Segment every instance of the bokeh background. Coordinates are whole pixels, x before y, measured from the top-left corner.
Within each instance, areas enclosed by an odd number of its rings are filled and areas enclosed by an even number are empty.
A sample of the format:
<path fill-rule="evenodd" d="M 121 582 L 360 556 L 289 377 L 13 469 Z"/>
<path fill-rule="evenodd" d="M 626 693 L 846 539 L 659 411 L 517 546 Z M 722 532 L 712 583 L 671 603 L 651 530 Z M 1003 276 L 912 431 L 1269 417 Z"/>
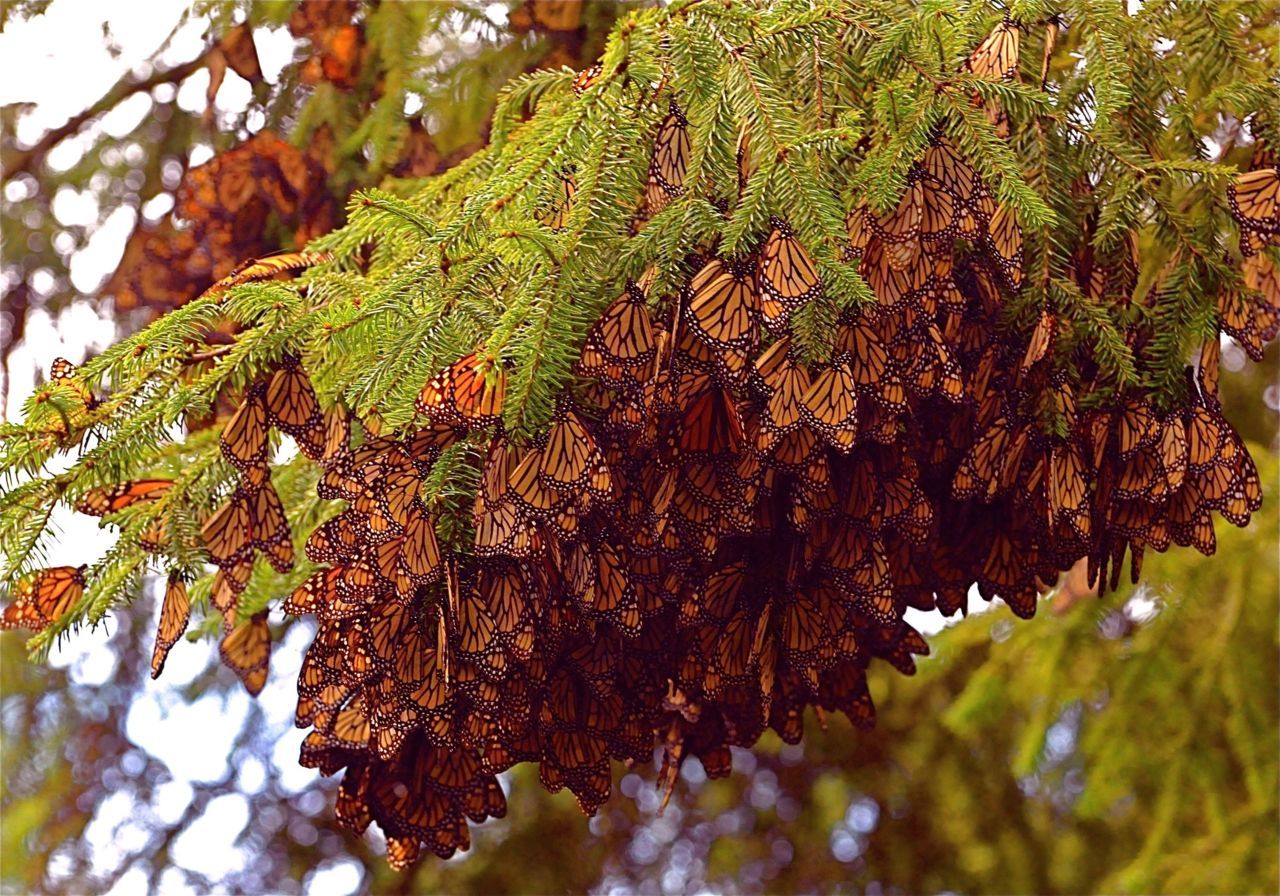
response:
<path fill-rule="evenodd" d="M 204 641 L 177 645 L 159 682 L 147 678 L 157 581 L 125 611 L 59 645 L 48 666 L 28 663 L 21 633 L 0 633 L 0 890 L 16 893 L 696 892 L 1273 893 L 1280 891 L 1280 606 L 1276 346 L 1255 366 L 1229 341 L 1223 346 L 1223 402 L 1258 462 L 1268 501 L 1247 531 L 1220 524 L 1217 556 L 1208 560 L 1185 549 L 1146 560 L 1143 585 L 1098 600 L 1078 574 L 1068 575 L 1030 623 L 975 600 L 966 621 L 918 618 L 934 649 L 913 679 L 873 667 L 871 686 L 880 714 L 875 732 L 859 733 L 841 718 L 807 718 L 805 743 L 787 747 L 769 733 L 754 752 L 735 751 L 733 776 L 709 782 L 695 759 L 686 763 L 672 803 L 660 814 L 654 767 L 619 770 L 615 796 L 594 819 L 584 819 L 569 794 L 547 795 L 523 768 L 508 776 L 509 817 L 479 828 L 471 852 L 398 875 L 385 866 L 377 833 L 352 838 L 331 817 L 335 784 L 296 764 L 302 732 L 293 729 L 294 683 L 311 624 L 272 616 L 279 637 L 262 697 L 251 700 Z M 444 171 L 483 142 L 496 95 L 512 77 L 541 66 L 588 66 L 626 4 L 522 0 L 488 3 L 349 3 L 40 0 L 0 5 L 0 149 L 4 167 L 0 216 L 0 409 L 13 420 L 59 354 L 76 362 L 197 294 L 244 257 L 295 245 L 343 220 L 343 198 L 357 187 Z M 216 215 L 183 194 L 190 170 L 213 158 L 248 186 Z M 60 515 L 49 563 L 82 562 L 109 542 L 93 518 Z M 304 169 L 310 190 L 284 196 L 279 184 Z"/>

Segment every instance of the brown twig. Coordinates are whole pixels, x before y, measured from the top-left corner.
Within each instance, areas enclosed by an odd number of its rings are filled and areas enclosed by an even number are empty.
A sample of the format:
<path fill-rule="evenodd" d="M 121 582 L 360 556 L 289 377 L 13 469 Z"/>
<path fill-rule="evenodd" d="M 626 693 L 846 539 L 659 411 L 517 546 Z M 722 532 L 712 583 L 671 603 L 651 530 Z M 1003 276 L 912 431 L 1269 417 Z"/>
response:
<path fill-rule="evenodd" d="M 62 125 L 49 131 L 29 149 L 12 151 L 3 160 L 3 178 L 6 182 L 19 173 L 30 172 L 39 165 L 51 150 L 64 140 L 77 133 L 90 121 L 106 113 L 123 101 L 140 92 L 149 91 L 159 85 L 179 82 L 198 71 L 205 63 L 207 54 L 203 53 L 196 58 L 173 68 L 160 71 L 141 79 L 123 78 L 96 102 L 88 108 L 69 119 Z"/>
<path fill-rule="evenodd" d="M 234 346 L 230 344 L 226 344 L 209 350 L 194 353 L 184 359 L 183 364 L 194 364 L 209 360 L 215 359 L 230 352 Z"/>

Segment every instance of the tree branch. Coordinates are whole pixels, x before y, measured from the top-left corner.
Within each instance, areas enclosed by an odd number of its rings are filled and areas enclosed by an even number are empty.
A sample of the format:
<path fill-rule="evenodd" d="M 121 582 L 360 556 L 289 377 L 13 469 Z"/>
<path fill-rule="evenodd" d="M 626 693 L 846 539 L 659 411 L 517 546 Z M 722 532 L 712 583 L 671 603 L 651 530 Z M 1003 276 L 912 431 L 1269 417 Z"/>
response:
<path fill-rule="evenodd" d="M 90 121 L 99 117 L 133 95 L 150 90 L 162 84 L 180 82 L 196 72 L 205 65 L 207 52 L 187 62 L 170 69 L 155 72 L 146 78 L 136 79 L 127 76 L 122 79 L 95 103 L 60 126 L 49 131 L 29 149 L 12 151 L 5 156 L 0 165 L 3 169 L 3 181 L 7 182 L 19 173 L 29 173 L 41 163 L 48 152 L 64 140 L 77 133 Z"/>

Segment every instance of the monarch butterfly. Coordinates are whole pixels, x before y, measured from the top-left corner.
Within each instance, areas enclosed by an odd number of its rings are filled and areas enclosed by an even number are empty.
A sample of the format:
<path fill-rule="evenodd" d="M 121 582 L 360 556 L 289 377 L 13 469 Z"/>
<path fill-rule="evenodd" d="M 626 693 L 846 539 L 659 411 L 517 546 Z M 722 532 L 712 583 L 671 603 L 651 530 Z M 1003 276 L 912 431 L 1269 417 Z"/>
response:
<path fill-rule="evenodd" d="M 231 565 L 253 548 L 253 530 L 252 507 L 249 493 L 238 491 L 213 514 L 206 521 L 202 528 L 202 539 L 214 562 L 219 565 Z"/>
<path fill-rule="evenodd" d="M 1056 317 L 1047 311 L 1042 311 L 1032 335 L 1020 366 L 1021 370 L 1027 371 L 1048 355 L 1056 330 Z"/>
<path fill-rule="evenodd" d="M 635 590 L 627 574 L 622 557 L 612 546 L 605 544 L 594 546 L 580 542 L 571 555 L 568 568 L 570 588 L 585 613 L 610 621 L 626 636 L 635 637 L 639 632 L 641 619 Z"/>
<path fill-rule="evenodd" d="M 691 147 L 687 128 L 688 122 L 673 98 L 670 104 L 669 113 L 659 127 L 650 166 L 646 197 L 649 212 L 654 215 L 661 211 L 675 198 L 683 193 Z"/>
<path fill-rule="evenodd" d="M 397 534 L 375 545 L 373 552 L 373 565 L 379 578 L 378 595 L 386 594 L 388 585 L 397 599 L 404 601 L 412 600 L 416 593 L 416 586 L 406 573 L 401 564 L 405 546 L 404 535 Z"/>
<path fill-rule="evenodd" d="M 709 667 L 703 682 L 704 691 L 716 697 L 731 687 L 745 684 L 752 678 L 755 665 L 752 649 L 755 639 L 757 615 L 743 608 L 715 629 L 708 627 L 701 636 L 702 640 L 714 644 L 714 651 L 708 651 Z"/>
<path fill-rule="evenodd" d="M 366 522 L 371 538 L 380 541 L 402 533 L 420 489 L 421 476 L 400 452 L 399 464 L 387 467 L 378 478 L 365 489 L 353 507 L 367 516 Z"/>
<path fill-rule="evenodd" d="M 353 763 L 341 783 L 335 805 L 335 814 L 341 824 L 357 834 L 363 834 L 372 820 L 371 811 L 367 803 L 368 765 L 364 763 Z M 388 857 L 390 862 L 393 851 L 398 856 L 405 855 L 404 841 L 399 838 L 388 838 Z M 410 865 L 417 858 L 418 838 L 412 838 L 412 855 L 409 860 Z M 396 865 L 398 870 L 409 866 Z"/>
<path fill-rule="evenodd" d="M 92 394 L 92 392 L 79 381 L 79 375 L 77 366 L 65 358 L 58 357 L 53 360 L 50 370 L 50 380 L 55 383 L 66 385 L 77 393 L 85 404 L 86 410 L 93 410 L 101 404 L 101 400 Z"/>
<path fill-rule="evenodd" d="M 400 556 L 399 565 L 411 581 L 419 587 L 429 584 L 437 579 L 441 570 L 441 552 L 436 536 L 435 517 L 416 507 L 405 526 L 403 550 Z"/>
<path fill-rule="evenodd" d="M 754 342 L 749 342 L 740 347 L 716 347 L 704 341 L 691 326 L 680 330 L 675 350 L 676 356 L 676 368 L 680 373 L 677 382 L 677 391 L 681 391 L 681 382 L 690 378 L 702 378 L 708 375 L 716 382 L 727 387 L 736 386 L 747 368 L 750 352 L 754 347 Z"/>
<path fill-rule="evenodd" d="M 713 257 L 694 276 L 687 287 L 686 318 L 699 337 L 714 347 L 728 349 L 747 347 L 754 341 L 760 302 L 749 268 L 743 263 Z"/>
<path fill-rule="evenodd" d="M 1221 344 L 1216 335 L 1202 343 L 1197 373 L 1197 379 L 1200 389 L 1200 394 L 1207 405 L 1215 410 L 1220 409 L 1220 402 L 1218 396 L 1218 388 L 1221 358 Z"/>
<path fill-rule="evenodd" d="M 1144 399 L 1132 398 L 1126 401 L 1116 422 L 1117 444 L 1121 459 L 1128 459 L 1133 453 L 1154 443 L 1158 435 L 1158 419 Z"/>
<path fill-rule="evenodd" d="M 246 588 L 253 566 L 253 557 L 249 556 L 245 559 L 219 568 L 213 579 L 210 598 L 211 605 L 223 614 L 225 623 L 228 629 L 234 625 L 240 595 Z"/>
<path fill-rule="evenodd" d="M 977 497 L 989 502 L 999 493 L 1012 487 L 1027 443 L 1027 429 L 1023 426 L 1017 425 L 1002 415 L 976 440 L 959 465 L 952 481 L 952 496 L 962 500 Z"/>
<path fill-rule="evenodd" d="M 563 501 L 557 493 L 543 484 L 543 479 L 539 474 L 542 463 L 543 451 L 536 449 L 529 449 L 510 475 L 507 492 L 513 499 L 520 510 L 532 521 L 547 522 L 562 505 Z"/>
<path fill-rule="evenodd" d="M 918 632 L 909 626 L 904 626 L 903 630 L 894 644 L 885 657 L 898 671 L 905 675 L 912 675 L 916 671 L 914 656 L 926 656 L 931 652 L 928 644 Z M 1034 614 L 1034 603 L 1030 613 Z M 1034 590 L 1032 600 L 1034 602 Z"/>
<path fill-rule="evenodd" d="M 823 597 L 829 593 L 827 589 L 818 589 L 811 593 L 801 591 L 792 593 L 784 603 L 781 628 L 782 646 L 790 660 L 797 665 L 814 665 L 818 660 L 818 653 L 828 640 L 827 633 L 837 631 L 843 627 L 843 616 L 839 604 Z"/>
<path fill-rule="evenodd" d="M 716 456 L 735 453 L 743 442 L 744 434 L 741 418 L 731 394 L 718 385 L 710 385 L 692 397 L 681 415 L 677 444 L 680 451 L 693 454 Z"/>
<path fill-rule="evenodd" d="M 982 190 L 981 178 L 949 141 L 942 137 L 936 137 L 926 148 L 920 165 L 924 183 L 934 185 L 948 194 L 958 203 L 971 206 L 975 205 Z"/>
<path fill-rule="evenodd" d="M 1245 263 L 1261 254 L 1261 251 L 1269 246 L 1280 246 L 1280 232 L 1267 232 L 1260 229 L 1241 228 L 1238 244 Z"/>
<path fill-rule="evenodd" d="M 821 288 L 821 281 L 811 258 L 786 223 L 775 217 L 770 220 L 772 229 L 761 250 L 758 265 L 758 282 L 765 299 L 765 319 L 776 324 L 786 312 L 794 310 L 815 298 Z M 770 300 L 782 307 L 773 314 L 769 314 Z"/>
<path fill-rule="evenodd" d="M 960 330 L 969 300 L 957 282 L 952 258 L 948 255 L 932 256 L 932 264 L 921 301 L 921 308 L 927 314 L 935 316 L 942 330 L 949 340 L 960 342 Z"/>
<path fill-rule="evenodd" d="M 764 425 L 773 432 L 781 434 L 789 432 L 802 425 L 802 400 L 810 385 L 810 378 L 807 370 L 801 365 L 795 363 L 790 356 L 790 339 L 784 338 L 773 343 L 756 361 L 754 371 L 761 388 L 768 396 Z"/>
<path fill-rule="evenodd" d="M 341 683 L 345 660 L 343 655 L 348 644 L 348 631 L 339 625 L 321 625 L 304 656 L 298 680 L 299 700 L 295 717 L 299 727 L 312 723 L 318 714 L 324 711 L 323 701 L 332 702 L 344 698 L 351 688 Z"/>
<path fill-rule="evenodd" d="M 562 170 L 556 174 L 556 181 L 552 196 L 535 210 L 535 218 L 542 224 L 553 230 L 561 230 L 566 226 L 572 208 L 573 200 L 578 188 L 571 170 Z"/>
<path fill-rule="evenodd" d="M 298 437 L 299 450 L 309 459 L 328 469 L 348 453 L 351 433 L 351 418 L 349 412 L 340 403 L 336 403 L 324 413 L 322 425 L 317 428 L 305 430 Z"/>
<path fill-rule="evenodd" d="M 434 422 L 484 426 L 499 422 L 506 389 L 506 371 L 500 363 L 481 358 L 478 353 L 470 353 L 442 371 L 425 385 L 418 397 L 415 406 L 417 412 L 431 416 Z"/>
<path fill-rule="evenodd" d="M 572 89 L 575 95 L 579 97 L 583 95 L 597 83 L 603 72 L 603 62 L 598 60 L 595 64 L 579 72 L 575 77 L 572 83 Z"/>
<path fill-rule="evenodd" d="M 175 572 L 169 575 L 164 594 L 151 663 L 151 679 L 157 679 L 162 671 L 169 651 L 186 630 L 190 615 L 190 602 L 188 597 L 186 584 L 181 575 Z"/>
<path fill-rule="evenodd" d="M 1244 259 L 1242 266 L 1243 277 L 1245 285 L 1248 289 L 1261 294 L 1265 303 L 1275 309 L 1280 310 L 1280 269 L 1268 253 L 1259 253 Z"/>
<path fill-rule="evenodd" d="M 311 614 L 320 615 L 324 612 L 324 607 L 337 601 L 336 587 L 338 578 L 343 574 L 341 568 L 335 567 L 316 571 L 299 585 L 282 604 L 282 608 L 286 614 L 296 616 Z"/>
<path fill-rule="evenodd" d="M 1164 472 L 1169 493 L 1174 494 L 1181 488 L 1187 471 L 1188 461 L 1186 430 L 1183 420 L 1178 414 L 1174 413 L 1164 420 L 1158 451 L 1159 460 Z"/>
<path fill-rule="evenodd" d="M 353 751 L 362 752 L 368 747 L 371 733 L 370 721 L 364 698 L 359 696 L 344 695 L 342 702 L 328 708 L 323 718 L 317 720 L 315 730 L 309 734 L 302 746 L 303 757 L 325 751 Z M 315 764 L 326 765 L 325 761 L 321 760 Z"/>
<path fill-rule="evenodd" d="M 1055 444 L 1050 451 L 1049 457 L 1047 485 L 1048 507 L 1055 521 L 1065 521 L 1076 528 L 1081 537 L 1087 537 L 1087 519 L 1088 484 L 1083 453 L 1075 443 Z"/>
<path fill-rule="evenodd" d="M 262 611 L 224 636 L 220 643 L 219 652 L 222 662 L 235 673 L 251 696 L 257 696 L 265 685 L 268 674 L 271 640 L 266 611 Z"/>
<path fill-rule="evenodd" d="M 989 223 L 987 235 L 988 244 L 995 257 L 1000 271 L 1007 285 L 1015 291 L 1020 288 L 1023 275 L 1023 241 L 1022 234 L 1014 213 L 1007 205 L 998 206 Z"/>
<path fill-rule="evenodd" d="M 236 490 L 224 505 L 207 519 L 201 531 L 203 541 L 215 563 L 224 569 L 252 556 L 251 551 L 258 550 L 264 552 L 273 566 L 282 573 L 292 568 L 293 554 L 292 538 L 280 499 L 274 488 L 268 483 L 256 491 Z"/>
<path fill-rule="evenodd" d="M 724 512 L 736 501 L 738 491 L 733 480 L 736 473 L 725 471 L 722 476 L 720 465 L 709 462 L 696 462 L 685 464 L 676 480 L 683 491 L 696 500 L 713 511 Z"/>
<path fill-rule="evenodd" d="M 788 433 L 759 440 L 757 444 L 758 450 L 768 453 L 771 468 L 782 473 L 801 475 L 806 470 L 819 445 L 819 436 L 812 427 L 804 426 Z M 762 436 L 768 435 L 768 430 L 761 429 Z"/>
<path fill-rule="evenodd" d="M 75 504 L 75 510 L 91 516 L 100 517 L 117 512 L 135 504 L 153 502 L 165 494 L 173 486 L 173 480 L 165 479 L 145 479 L 89 489 Z"/>
<path fill-rule="evenodd" d="M 477 510 L 493 506 L 506 499 L 509 479 L 520 458 L 517 451 L 502 434 L 496 434 L 491 439 L 485 457 L 481 473 L 480 486 L 476 494 Z"/>
<path fill-rule="evenodd" d="M 86 583 L 84 574 L 88 566 L 76 567 L 62 566 L 43 569 L 20 582 L 16 587 L 13 601 L 5 607 L 0 618 L 0 629 L 23 628 L 38 632 L 46 628 L 66 613 L 82 597 Z"/>
<path fill-rule="evenodd" d="M 366 544 L 367 540 L 365 533 L 357 521 L 358 515 L 353 511 L 348 511 L 322 523 L 309 536 L 304 548 L 307 558 L 316 563 L 344 563 L 352 561 Z"/>
<path fill-rule="evenodd" d="M 921 228 L 922 211 L 924 203 L 920 171 L 919 167 L 913 167 L 908 175 L 907 188 L 893 212 L 882 220 L 868 212 L 864 219 L 865 223 L 869 224 L 877 237 L 886 242 L 895 243 L 912 240 L 919 236 Z"/>
<path fill-rule="evenodd" d="M 1249 357 L 1259 363 L 1262 359 L 1265 345 L 1280 333 L 1280 308 L 1267 301 L 1262 301 L 1260 296 L 1225 288 L 1219 295 L 1219 323 L 1222 331 L 1236 339 Z"/>
<path fill-rule="evenodd" d="M 420 474 L 427 475 L 444 450 L 455 443 L 466 431 L 454 426 L 436 423 L 412 432 L 401 446 L 403 451 Z"/>
<path fill-rule="evenodd" d="M 267 420 L 278 429 L 296 438 L 319 429 L 323 422 L 318 402 L 310 381 L 296 357 L 288 356 L 279 370 L 274 373 L 269 381 L 264 394 L 264 398 Z"/>
<path fill-rule="evenodd" d="M 883 512 L 884 524 L 899 531 L 902 535 L 918 544 L 923 543 L 934 518 L 933 507 L 918 482 L 918 472 L 912 468 L 910 477 L 901 472 L 897 478 L 882 480 L 881 489 L 883 496 Z"/>
<path fill-rule="evenodd" d="M 645 295 L 638 285 L 629 281 L 622 295 L 609 306 L 589 331 L 578 367 L 582 375 L 599 376 L 613 383 L 622 384 L 622 370 L 634 381 L 640 378 L 638 370 L 652 364 L 656 348 L 652 322 L 645 301 Z M 618 373 L 612 373 L 616 367 L 620 369 Z"/>
<path fill-rule="evenodd" d="M 496 623 L 481 596 L 472 589 L 463 589 L 458 602 L 458 609 L 453 619 L 454 639 L 459 657 L 463 660 L 490 667 L 499 673 L 505 664 L 505 656 L 496 638 Z"/>
<path fill-rule="evenodd" d="M 920 178 L 920 237 L 923 242 L 921 248 L 927 251 L 937 251 L 936 247 L 944 247 L 961 234 L 961 223 L 965 216 L 965 207 L 953 194 L 928 176 Z M 974 226 L 970 223 L 967 229 L 972 232 Z"/>
<path fill-rule="evenodd" d="M 858 270 L 877 297 L 879 305 L 882 309 L 894 310 L 919 299 L 928 285 L 928 273 L 925 265 L 913 263 L 901 268 L 895 262 L 894 244 L 878 239 L 873 239 L 866 248 Z M 918 256 L 918 242 L 911 245 Z"/>
<path fill-rule="evenodd" d="M 1028 619 L 1035 615 L 1037 592 L 1028 578 L 1028 572 L 1023 561 L 1023 552 L 1006 533 L 1000 532 L 992 540 L 978 580 L 979 588 L 987 598 L 1001 597 L 1020 618 Z"/>
<path fill-rule="evenodd" d="M 875 216 L 865 202 L 860 202 L 846 216 L 846 229 L 848 237 L 848 253 L 851 257 L 860 258 L 876 231 Z"/>
<path fill-rule="evenodd" d="M 57 381 L 71 380 L 78 376 L 76 365 L 65 358 L 61 357 L 56 357 L 52 363 L 50 369 L 50 379 Z"/>
<path fill-rule="evenodd" d="M 984 39 L 963 64 L 963 69 L 972 73 L 977 77 L 989 80 L 1009 80 L 1017 72 L 1020 38 L 1020 26 L 1006 18 Z"/>
<path fill-rule="evenodd" d="M 557 415 L 548 434 L 548 443 L 542 453 L 539 474 L 549 486 L 563 490 L 580 491 L 588 487 L 597 488 L 597 482 L 606 488 L 601 497 L 605 497 L 613 490 L 608 467 L 594 439 L 573 410 L 563 409 Z"/>
<path fill-rule="evenodd" d="M 814 376 L 809 388 L 801 398 L 802 413 L 834 447 L 846 452 L 852 448 L 856 429 L 856 384 L 847 358 L 839 357 Z"/>
<path fill-rule="evenodd" d="M 836 578 L 857 595 L 879 595 L 889 584 L 889 572 L 882 545 L 878 540 L 852 526 L 844 526 L 839 538 L 833 540 L 824 558 L 824 563 Z"/>
<path fill-rule="evenodd" d="M 227 423 L 220 436 L 219 441 L 223 454 L 232 465 L 242 472 L 252 468 L 260 468 L 266 463 L 268 448 L 268 424 L 265 397 L 266 387 L 258 381 L 247 389 L 242 405 Z"/>
<path fill-rule="evenodd" d="M 1182 546 L 1191 546 L 1207 557 L 1216 552 L 1216 535 L 1211 514 L 1208 509 L 1200 505 L 1198 492 L 1185 487 L 1171 504 L 1169 510 L 1169 529 L 1172 542 Z"/>
<path fill-rule="evenodd" d="M 531 601 L 528 596 L 533 583 L 527 582 L 516 564 L 502 566 L 484 567 L 478 573 L 476 589 L 482 594 L 489 612 L 493 617 L 497 632 L 506 647 L 517 660 L 526 661 L 531 657 L 534 644 L 534 633 Z"/>
<path fill-rule="evenodd" d="M 214 295 L 232 287 L 253 281 L 266 279 L 287 271 L 302 269 L 331 261 L 335 258 L 331 252 L 296 251 L 279 253 L 245 261 L 230 273 L 214 284 L 203 295 Z"/>
<path fill-rule="evenodd" d="M 264 553 L 272 566 L 279 572 L 287 572 L 292 568 L 294 557 L 292 537 L 281 501 L 274 487 L 268 484 L 253 494 L 252 522 L 254 537 L 253 546 Z"/>
<path fill-rule="evenodd" d="M 835 338 L 835 350 L 847 357 L 854 383 L 888 409 L 896 412 L 906 410 L 906 396 L 905 389 L 895 369 L 883 338 L 870 323 L 863 319 L 845 316 L 839 323 Z"/>
<path fill-rule="evenodd" d="M 317 492 L 320 497 L 327 500 L 337 499 L 355 501 L 361 498 L 368 482 L 376 481 L 386 459 L 403 450 L 395 441 L 384 437 L 368 438 L 356 451 L 341 454 L 334 458 L 318 483 Z"/>
<path fill-rule="evenodd" d="M 1241 173 L 1228 187 L 1228 200 L 1233 216 L 1243 230 L 1251 234 L 1257 234 L 1268 242 L 1275 242 L 1275 238 L 1280 235 L 1280 165 Z"/>
<path fill-rule="evenodd" d="M 362 556 L 351 563 L 342 567 L 342 574 L 336 581 L 337 593 L 350 607 L 343 609 L 354 614 L 358 612 L 382 593 L 387 583 L 382 578 L 368 557 Z"/>
<path fill-rule="evenodd" d="M 954 403 L 964 398 L 965 390 L 960 371 L 935 324 L 929 323 L 923 327 L 918 321 L 915 326 L 899 328 L 892 345 L 896 364 L 907 387 L 921 397 L 927 397 L 940 390 L 943 397 Z"/>
<path fill-rule="evenodd" d="M 1246 448 L 1240 444 L 1238 460 L 1228 491 L 1217 508 L 1223 516 L 1235 525 L 1243 527 L 1248 525 L 1251 513 L 1261 508 L 1262 496 L 1260 479 L 1255 463 Z"/>
<path fill-rule="evenodd" d="M 1187 459 L 1191 472 L 1198 473 L 1217 461 L 1220 455 L 1222 446 L 1225 440 L 1224 429 L 1225 421 L 1216 413 L 1203 406 L 1194 406 L 1186 423 L 1187 445 Z"/>
<path fill-rule="evenodd" d="M 419 860 L 420 856 L 421 842 L 417 835 L 404 837 L 398 836 L 390 836 L 386 838 L 386 854 L 388 865 L 396 871 L 406 871 L 414 866 Z"/>
<path fill-rule="evenodd" d="M 478 556 L 485 557 L 500 555 L 515 557 L 527 556 L 534 547 L 532 527 L 521 513 L 513 500 L 505 499 L 498 501 L 482 501 L 478 494 L 474 518 L 475 534 L 474 547 Z"/>

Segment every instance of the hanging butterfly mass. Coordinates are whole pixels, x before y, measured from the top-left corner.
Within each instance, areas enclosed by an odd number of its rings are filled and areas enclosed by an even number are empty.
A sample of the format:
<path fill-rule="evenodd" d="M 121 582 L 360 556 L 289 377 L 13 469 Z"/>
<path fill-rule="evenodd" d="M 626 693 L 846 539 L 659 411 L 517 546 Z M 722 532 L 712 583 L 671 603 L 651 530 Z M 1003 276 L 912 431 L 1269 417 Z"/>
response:
<path fill-rule="evenodd" d="M 1262 501 L 1256 468 L 1217 400 L 1217 357 L 1208 346 L 1179 401 L 1157 405 L 1135 389 L 1080 403 L 1104 387 L 1084 343 L 1067 343 L 1068 321 L 1047 308 L 1011 329 L 1003 303 L 1024 284 L 1023 229 L 956 145 L 938 132 L 911 169 L 899 203 L 883 216 L 862 203 L 849 212 L 846 247 L 877 302 L 832 313 L 829 357 L 804 358 L 797 321 L 827 296 L 822 255 L 782 216 L 773 217 L 746 255 L 720 256 L 711 245 L 685 259 L 674 295 L 651 294 L 652 277 L 628 283 L 585 332 L 573 385 L 562 393 L 547 431 L 523 440 L 504 429 L 510 362 L 486 346 L 444 365 L 419 391 L 412 430 L 378 435 L 337 405 L 324 409 L 299 358 L 289 356 L 249 386 L 221 433 L 220 449 L 238 479 L 202 525 L 203 544 L 218 570 L 211 601 L 225 620 L 221 659 L 255 695 L 267 682 L 272 634 L 265 613 L 241 608 L 259 554 L 278 572 L 294 565 L 294 535 L 269 467 L 274 431 L 291 436 L 320 471 L 318 497 L 345 505 L 306 536 L 304 556 L 319 567 L 283 602 L 286 613 L 315 616 L 318 629 L 299 672 L 296 723 L 309 730 L 300 761 L 329 775 L 342 771 L 336 814 L 354 832 L 376 822 L 387 837 L 389 862 L 403 868 L 426 850 L 445 858 L 470 845 L 469 824 L 506 813 L 499 773 L 533 762 L 546 789 L 569 789 L 588 814 L 610 797 L 612 762 L 644 762 L 659 748 L 667 797 L 681 763 L 696 757 L 713 778 L 730 773 L 732 747 L 751 747 L 768 728 L 792 744 L 803 738 L 806 709 L 844 713 L 861 729 L 875 721 L 865 670 L 878 659 L 909 675 L 929 645 L 904 619 L 907 610 L 963 610 L 971 587 L 1029 617 L 1044 586 L 1084 557 L 1100 590 L 1117 587 L 1126 554 L 1136 582 L 1144 552 L 1188 544 L 1207 554 L 1215 548 L 1212 512 L 1243 526 Z M 1223 301 L 1220 326 L 1258 350 L 1280 327 L 1268 290 L 1280 233 L 1272 168 L 1242 174 L 1224 199 L 1240 229 L 1248 291 Z M 688 195 L 694 133 L 674 97 L 658 128 L 636 220 L 653 217 Z M 71 609 L 84 594 L 87 570 L 59 566 L 22 581 L 0 624 L 41 629 Z M 1023 25 L 1003 21 L 962 64 L 962 72 L 990 82 L 1016 78 Z M 475 494 L 455 508 L 428 495 L 424 484 L 448 448 L 467 444 L 480 468 Z M 151 664 L 154 675 L 186 628 L 193 604 L 177 571 L 168 580 Z M 85 492 L 79 509 L 102 516 L 166 496 L 169 480 L 142 479 Z M 579 186 L 565 166 L 531 215 L 552 231 L 566 227 Z M 311 258 L 262 259 L 231 278 L 267 276 Z M 744 128 L 739 131 L 740 189 L 753 175 Z M 603 76 L 598 66 L 576 78 L 574 93 L 588 94 Z M 1108 258 L 1102 289 L 1125 269 Z M 1077 273 L 1092 284 L 1103 259 Z"/>

